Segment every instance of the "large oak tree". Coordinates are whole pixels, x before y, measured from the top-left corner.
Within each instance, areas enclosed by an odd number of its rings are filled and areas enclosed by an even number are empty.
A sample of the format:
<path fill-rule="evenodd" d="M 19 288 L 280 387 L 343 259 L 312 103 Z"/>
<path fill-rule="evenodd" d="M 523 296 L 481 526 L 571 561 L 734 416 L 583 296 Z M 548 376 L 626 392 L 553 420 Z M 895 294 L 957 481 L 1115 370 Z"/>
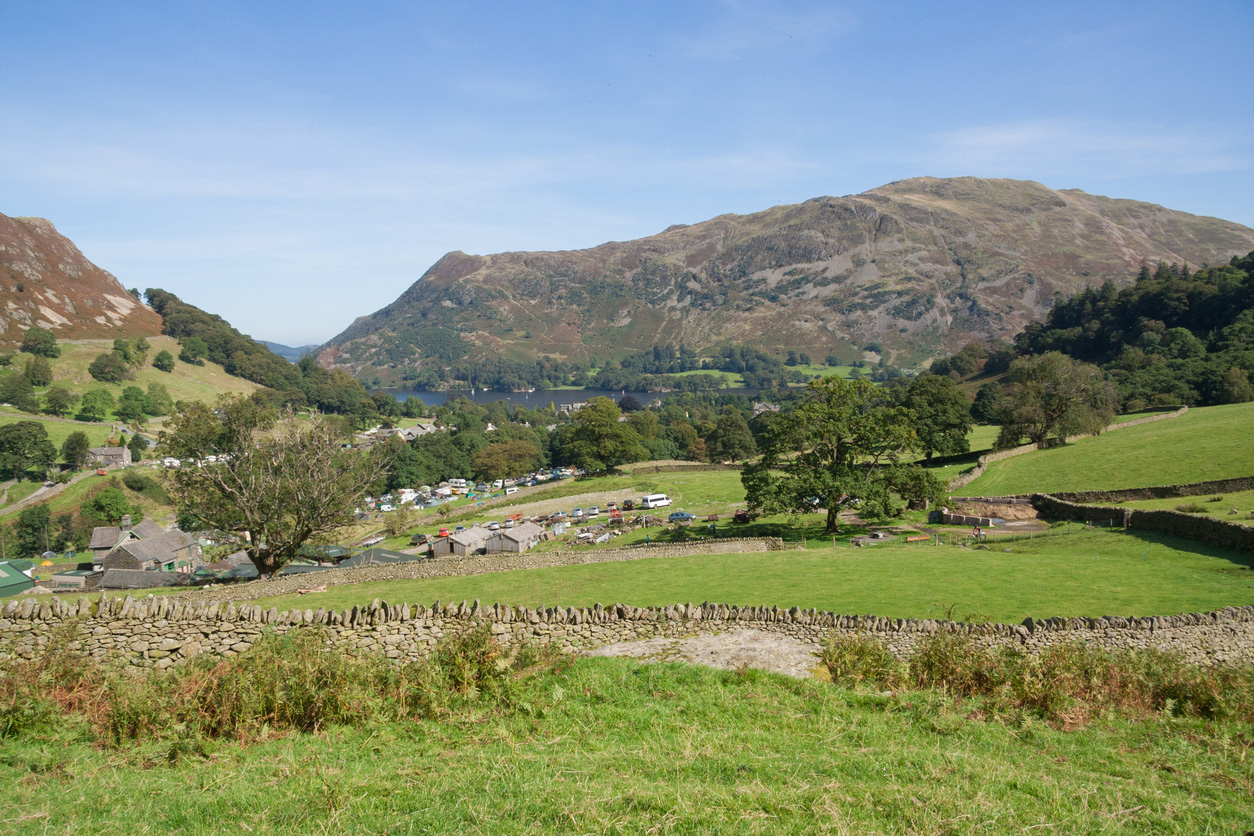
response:
<path fill-rule="evenodd" d="M 760 446 L 763 455 L 758 462 L 746 464 L 741 473 L 749 507 L 758 512 L 775 513 L 823 509 L 826 513 L 826 532 L 837 531 L 840 507 L 858 499 L 861 513 L 876 519 L 891 514 L 894 494 L 914 502 L 936 498 L 942 492 L 938 480 L 916 466 L 902 463 L 906 453 L 918 445 L 910 413 L 905 408 L 892 406 L 888 394 L 865 380 L 851 381 L 830 377 L 810 382 L 805 400 L 772 420 Z"/>

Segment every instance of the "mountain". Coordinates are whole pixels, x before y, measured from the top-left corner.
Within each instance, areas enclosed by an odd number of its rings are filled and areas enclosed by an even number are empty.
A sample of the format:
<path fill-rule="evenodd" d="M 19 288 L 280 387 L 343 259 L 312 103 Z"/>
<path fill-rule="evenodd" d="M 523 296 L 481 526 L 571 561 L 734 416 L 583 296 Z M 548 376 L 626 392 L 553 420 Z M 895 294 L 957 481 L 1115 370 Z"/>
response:
<path fill-rule="evenodd" d="M 322 347 L 319 345 L 308 345 L 293 347 L 273 342 L 262 340 L 257 341 L 263 345 L 271 351 L 293 363 L 298 361 L 307 354 L 314 354 Z"/>
<path fill-rule="evenodd" d="M 748 215 L 723 215 L 698 224 L 673 226 L 654 236 L 575 251 L 445 255 L 388 307 L 358 320 L 322 348 L 319 362 L 385 381 L 412 378 L 414 369 L 482 357 L 604 362 L 669 343 L 702 352 L 732 342 L 779 354 L 791 349 L 852 359 L 869 347 L 880 349 L 898 366 L 915 363 L 974 339 L 1010 338 L 1049 309 L 1055 297 L 1109 281 L 1128 283 L 1144 262 L 1216 264 L 1254 249 L 1254 230 L 1234 223 L 1173 211 L 1156 205 L 1049 188 L 1031 181 L 923 177 L 895 182 L 859 195 L 817 198 Z"/>
<path fill-rule="evenodd" d="M 28 327 L 37 326 L 51 330 L 59 339 L 75 339 L 155 336 L 161 333 L 161 318 L 150 308 L 138 300 L 111 274 L 90 262 L 70 240 L 61 235 L 49 221 L 39 218 L 15 218 L 0 214 L 0 347 L 17 347 Z"/>

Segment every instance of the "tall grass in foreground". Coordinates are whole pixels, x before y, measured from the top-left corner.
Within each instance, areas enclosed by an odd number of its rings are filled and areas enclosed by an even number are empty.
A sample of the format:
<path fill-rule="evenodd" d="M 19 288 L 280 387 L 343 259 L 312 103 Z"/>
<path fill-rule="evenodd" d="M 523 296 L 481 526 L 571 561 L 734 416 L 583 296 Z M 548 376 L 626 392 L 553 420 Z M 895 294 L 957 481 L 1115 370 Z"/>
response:
<path fill-rule="evenodd" d="M 353 655 L 331 647 L 329 634 L 317 629 L 265 635 L 249 652 L 227 659 L 200 658 L 165 672 L 144 674 L 103 665 L 74 652 L 72 631 L 57 634 L 39 656 L 28 661 L 13 657 L 0 661 L 0 739 L 64 723 L 66 714 L 83 718 L 98 741 L 118 745 L 131 740 L 162 737 L 255 739 L 271 732 L 313 732 L 332 726 L 362 726 L 375 722 L 440 717 L 455 713 L 531 707 L 520 697 L 522 675 L 541 669 L 544 663 L 559 665 L 562 658 L 527 646 L 508 654 L 484 628 L 445 639 L 426 661 L 396 665 L 378 654 Z"/>
<path fill-rule="evenodd" d="M 1094 714 L 1111 710 L 1134 717 L 1163 713 L 1175 716 L 1254 721 L 1254 669 L 1249 666 L 1204 668 L 1187 664 L 1177 656 L 1158 651 L 1112 652 L 1082 644 L 1055 645 L 1036 655 L 1011 647 L 983 648 L 969 637 L 942 633 L 927 638 L 908 659 L 898 661 L 882 642 L 862 636 L 833 636 L 821 655 L 835 682 L 852 686 L 865 683 L 888 689 L 928 689 L 975 701 L 974 711 L 991 717 L 1012 718 L 1026 713 L 1066 727 L 1082 724 Z"/>

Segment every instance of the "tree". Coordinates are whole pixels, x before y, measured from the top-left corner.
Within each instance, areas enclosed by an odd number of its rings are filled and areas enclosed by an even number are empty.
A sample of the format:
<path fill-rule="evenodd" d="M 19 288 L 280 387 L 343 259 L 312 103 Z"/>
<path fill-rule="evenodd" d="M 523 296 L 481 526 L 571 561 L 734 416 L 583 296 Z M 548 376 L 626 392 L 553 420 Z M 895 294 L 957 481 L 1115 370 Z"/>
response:
<path fill-rule="evenodd" d="M 1003 392 L 1000 384 L 992 381 L 982 384 L 977 391 L 970 410 L 973 419 L 982 423 L 990 424 L 995 423 L 1000 415 L 1003 402 Z"/>
<path fill-rule="evenodd" d="M 88 367 L 88 371 L 94 379 L 104 382 L 113 383 L 118 383 L 130 377 L 130 370 L 124 359 L 115 352 L 105 352 L 98 355 Z"/>
<path fill-rule="evenodd" d="M 60 356 L 60 349 L 57 343 L 55 336 L 51 331 L 36 326 L 28 329 L 25 334 L 20 349 L 23 352 L 54 359 Z"/>
<path fill-rule="evenodd" d="M 757 446 L 752 433 L 742 413 L 734 408 L 728 407 L 719 417 L 712 432 L 705 439 L 708 452 L 713 461 L 741 461 L 749 459 L 757 453 Z"/>
<path fill-rule="evenodd" d="M 39 355 L 34 355 L 27 360 L 24 371 L 25 375 L 33 387 L 46 387 L 52 382 L 53 372 L 48 359 Z"/>
<path fill-rule="evenodd" d="M 138 523 L 142 518 L 142 506 L 137 503 L 131 503 L 122 490 L 114 483 L 100 490 L 81 506 L 82 513 L 89 519 L 101 525 L 118 525 L 124 516 L 130 516 L 132 523 Z"/>
<path fill-rule="evenodd" d="M 131 453 L 133 462 L 140 462 L 148 446 L 147 440 L 142 436 L 136 433 L 130 440 L 127 446 Z"/>
<path fill-rule="evenodd" d="M 181 350 L 178 359 L 186 363 L 204 366 L 204 359 L 209 353 L 209 347 L 205 340 L 199 337 L 189 336 L 181 340 Z"/>
<path fill-rule="evenodd" d="M 407 532 L 411 526 L 416 515 L 413 504 L 402 504 L 393 511 L 383 515 L 384 528 L 390 536 L 395 537 Z"/>
<path fill-rule="evenodd" d="M 105 418 L 114 405 L 114 397 L 105 389 L 92 389 L 83 395 L 80 404 L 80 414 L 87 416 L 90 421 L 99 421 Z"/>
<path fill-rule="evenodd" d="M 146 396 L 143 390 L 136 386 L 129 386 L 124 389 L 115 409 L 115 416 L 120 420 L 126 422 L 142 423 L 145 419 Z"/>
<path fill-rule="evenodd" d="M 61 458 L 65 460 L 70 466 L 76 469 L 81 469 L 86 465 L 90 457 L 91 442 L 85 432 L 79 431 L 73 431 L 64 441 L 60 451 Z"/>
<path fill-rule="evenodd" d="M 58 416 L 64 416 L 70 412 L 79 398 L 75 394 L 60 386 L 53 386 L 46 391 L 44 396 L 45 406 L 45 411 L 50 414 Z"/>
<path fill-rule="evenodd" d="M 173 355 L 167 350 L 163 349 L 155 355 L 152 364 L 154 368 L 164 372 L 172 372 L 175 366 L 175 360 Z"/>
<path fill-rule="evenodd" d="M 0 380 L 0 401 L 6 402 L 25 412 L 39 412 L 39 402 L 33 393 L 33 388 L 29 379 L 24 373 L 13 372 Z"/>
<path fill-rule="evenodd" d="M 1219 397 L 1221 403 L 1243 403 L 1254 400 L 1254 387 L 1251 383 L 1248 373 L 1242 368 L 1233 366 L 1224 373 L 1221 383 Z"/>
<path fill-rule="evenodd" d="M 491 480 L 517 477 L 534 471 L 543 464 L 543 454 L 536 444 L 522 440 L 512 440 L 486 445 L 472 456 L 473 471 L 477 478 Z"/>
<path fill-rule="evenodd" d="M 22 479 L 27 477 L 32 470 L 36 470 L 42 475 L 54 464 L 57 454 L 56 448 L 49 439 L 42 423 L 37 421 L 19 421 L 14 423 L 0 426 L 0 473 L 6 478 Z"/>
<path fill-rule="evenodd" d="M 595 471 L 614 468 L 621 464 L 645 460 L 649 456 L 635 430 L 627 424 L 619 421 L 620 409 L 610 398 L 599 396 L 590 399 L 585 406 L 575 413 L 570 434 L 564 452 L 565 457 L 578 467 L 587 471 Z"/>
<path fill-rule="evenodd" d="M 1003 425 L 997 441 L 997 447 L 1013 447 L 1025 436 L 1033 443 L 1041 444 L 1051 437 L 1063 440 L 1069 435 L 1098 432 L 1107 426 L 1118 410 L 1114 386 L 1105 380 L 1102 371 L 1095 366 L 1075 360 L 1056 350 L 1041 355 L 1022 357 L 1011 363 L 1000 421 Z"/>
<path fill-rule="evenodd" d="M 930 474 L 913 465 L 901 464 L 901 457 L 917 443 L 907 409 L 890 406 L 886 395 L 868 381 L 846 381 L 834 376 L 813 381 L 807 385 L 807 397 L 789 411 L 776 416 L 763 436 L 761 461 L 743 466 L 742 479 L 750 509 L 768 513 L 825 509 L 827 532 L 836 532 L 840 507 L 853 500 L 860 500 L 860 513 L 872 517 L 884 517 L 892 512 L 894 490 L 913 504 L 934 498 L 941 493 L 940 483 Z"/>
<path fill-rule="evenodd" d="M 951 378 L 930 374 L 918 376 L 907 389 L 904 401 L 906 407 L 912 414 L 914 428 L 919 440 L 919 447 L 924 453 L 927 460 L 931 460 L 934 454 L 953 455 L 969 452 L 967 435 L 972 425 L 969 405 L 966 398 Z"/>
<path fill-rule="evenodd" d="M 26 508 L 20 512 L 15 528 L 18 554 L 24 557 L 36 557 L 51 548 L 50 528 L 51 512 L 47 504 L 39 504 Z"/>
<path fill-rule="evenodd" d="M 199 462 L 202 466 L 171 469 L 166 487 L 181 512 L 204 526 L 239 535 L 249 556 L 261 574 L 272 574 L 292 559 L 309 539 L 351 523 L 364 491 L 386 472 L 385 445 L 370 453 L 344 448 L 340 432 L 321 414 L 302 420 L 287 412 L 277 412 L 241 395 L 221 398 L 215 409 L 198 402 L 180 404 L 160 438 L 173 457 Z"/>

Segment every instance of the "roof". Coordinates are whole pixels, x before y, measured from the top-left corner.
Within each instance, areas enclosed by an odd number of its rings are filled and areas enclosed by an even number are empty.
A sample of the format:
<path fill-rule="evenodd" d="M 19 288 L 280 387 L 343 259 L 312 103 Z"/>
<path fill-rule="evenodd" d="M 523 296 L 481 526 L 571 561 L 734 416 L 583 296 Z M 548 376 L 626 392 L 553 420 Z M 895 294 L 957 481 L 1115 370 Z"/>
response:
<path fill-rule="evenodd" d="M 195 544 L 195 540 L 179 529 L 175 528 L 164 532 L 156 537 L 124 543 L 118 547 L 142 562 L 152 561 L 161 562 L 171 559 L 176 552 Z"/>
<path fill-rule="evenodd" d="M 31 578 L 6 563 L 0 563 L 0 596 L 14 595 L 34 587 L 35 583 Z"/>
<path fill-rule="evenodd" d="M 500 532 L 505 538 L 517 542 L 525 542 L 529 540 L 539 538 L 543 533 L 543 529 L 538 525 L 531 523 L 522 523 L 511 529 L 506 529 Z"/>
<path fill-rule="evenodd" d="M 54 578 L 61 577 L 67 577 L 71 576 L 76 577 L 86 577 L 97 573 L 96 571 L 89 569 L 74 569 L 55 573 L 51 576 Z"/>
<path fill-rule="evenodd" d="M 449 536 L 450 541 L 467 546 L 480 544 L 484 542 L 491 536 L 492 532 L 480 527 L 470 527 L 463 531 L 454 533 Z"/>
<path fill-rule="evenodd" d="M 159 524 L 150 519 L 146 519 L 131 528 L 131 532 L 140 539 L 145 539 L 155 537 L 161 534 L 165 531 Z"/>
<path fill-rule="evenodd" d="M 15 569 L 24 573 L 34 567 L 34 561 L 23 559 L 0 561 Z"/>
<path fill-rule="evenodd" d="M 139 589 L 190 585 L 192 581 L 192 575 L 174 572 L 158 572 L 141 570 L 119 569 L 106 569 L 103 574 L 101 582 L 101 588 L 117 589 Z"/>
<path fill-rule="evenodd" d="M 122 456 L 128 448 L 117 446 L 113 446 L 111 447 L 99 447 L 89 448 L 89 453 L 96 455 L 115 456 L 113 455 Z"/>
<path fill-rule="evenodd" d="M 347 560 L 342 561 L 338 566 L 342 568 L 349 568 L 370 565 L 377 565 L 419 561 L 426 558 L 422 555 L 414 555 L 386 549 L 374 548 L 365 551 Z"/>
<path fill-rule="evenodd" d="M 93 529 L 89 549 L 111 549 L 118 545 L 122 540 L 124 535 L 120 527 L 116 526 L 98 526 Z"/>

